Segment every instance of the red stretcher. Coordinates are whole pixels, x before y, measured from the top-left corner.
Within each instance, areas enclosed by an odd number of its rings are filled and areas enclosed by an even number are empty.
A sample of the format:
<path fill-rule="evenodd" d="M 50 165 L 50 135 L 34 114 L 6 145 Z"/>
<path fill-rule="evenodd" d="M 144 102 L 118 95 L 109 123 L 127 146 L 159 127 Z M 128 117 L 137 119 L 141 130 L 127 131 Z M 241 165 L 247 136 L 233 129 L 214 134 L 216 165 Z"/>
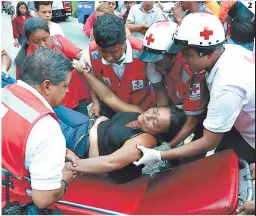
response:
<path fill-rule="evenodd" d="M 233 151 L 229 150 L 199 160 L 194 162 L 176 167 L 168 171 L 156 174 L 152 177 L 144 176 L 125 184 L 118 184 L 106 176 L 97 176 L 85 175 L 77 177 L 70 185 L 66 194 L 56 205 L 63 214 L 82 215 L 108 214 L 157 215 L 171 215 L 176 214 L 188 215 L 209 214 L 213 215 L 234 214 L 239 202 L 252 199 L 252 186 L 249 176 L 250 172 L 248 164 L 239 161 L 236 155 Z M 5 192 L 2 185 L 2 208 L 4 205 Z M 11 201 L 21 201 L 22 197 L 12 197 Z M 239 195 L 246 190 L 246 197 L 242 199 Z"/>

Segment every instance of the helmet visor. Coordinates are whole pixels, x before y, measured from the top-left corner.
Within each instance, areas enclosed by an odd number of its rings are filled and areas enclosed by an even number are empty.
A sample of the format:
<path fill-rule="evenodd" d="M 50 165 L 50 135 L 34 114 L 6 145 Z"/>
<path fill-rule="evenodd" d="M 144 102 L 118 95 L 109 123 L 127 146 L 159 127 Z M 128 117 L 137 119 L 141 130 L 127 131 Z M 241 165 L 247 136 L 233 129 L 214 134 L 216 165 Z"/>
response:
<path fill-rule="evenodd" d="M 148 63 L 152 63 L 160 61 L 162 58 L 163 60 L 164 54 L 160 54 L 148 51 L 143 51 L 139 54 L 138 59 L 140 60 Z"/>
<path fill-rule="evenodd" d="M 188 46 L 187 41 L 185 41 L 174 39 L 174 43 L 169 48 L 167 51 L 167 53 L 170 53 L 175 54 L 182 51 L 184 49 Z"/>

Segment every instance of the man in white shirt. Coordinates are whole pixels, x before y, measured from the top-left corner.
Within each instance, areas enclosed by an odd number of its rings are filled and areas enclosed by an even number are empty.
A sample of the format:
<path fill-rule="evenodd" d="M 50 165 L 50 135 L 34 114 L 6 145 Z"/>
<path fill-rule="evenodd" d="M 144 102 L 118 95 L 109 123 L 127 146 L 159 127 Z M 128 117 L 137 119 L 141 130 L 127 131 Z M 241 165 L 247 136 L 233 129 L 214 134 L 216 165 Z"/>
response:
<path fill-rule="evenodd" d="M 14 181 L 14 194 L 18 192 L 26 195 L 30 187 L 32 188 L 32 199 L 34 204 L 40 209 L 48 207 L 61 198 L 65 193 L 74 176 L 72 172 L 68 171 L 64 168 L 65 162 L 65 156 L 67 161 L 72 161 L 74 165 L 78 157 L 72 152 L 66 149 L 66 143 L 56 116 L 53 110 L 54 107 L 58 106 L 68 90 L 68 86 L 70 82 L 71 78 L 72 65 L 65 57 L 52 49 L 44 48 L 39 48 L 26 58 L 24 65 L 24 71 L 16 84 L 9 85 L 2 89 L 2 98 L 1 109 L 4 113 L 1 115 L 3 132 L 2 151 L 2 167 L 21 180 Z M 24 178 L 30 177 L 31 184 L 27 183 Z M 15 123 L 14 128 L 10 122 Z"/>
<path fill-rule="evenodd" d="M 210 95 L 210 101 L 208 107 L 207 116 L 203 123 L 204 127 L 204 132 L 203 137 L 197 140 L 178 148 L 163 152 L 142 148 L 144 155 L 137 165 L 144 163 L 145 164 L 163 160 L 188 157 L 212 150 L 217 147 L 216 151 L 221 151 L 227 149 L 233 149 L 238 156 L 250 163 L 255 163 L 255 61 L 251 61 L 253 53 L 237 45 L 223 45 L 225 38 L 224 28 L 218 18 L 213 15 L 204 13 L 194 13 L 186 16 L 180 25 L 174 38 L 176 46 L 181 46 L 182 53 L 184 62 L 188 65 L 195 74 L 202 70 L 206 70 L 206 80 Z"/>
<path fill-rule="evenodd" d="M 152 24 L 157 22 L 160 21 L 166 20 L 166 18 L 164 17 L 160 8 L 154 5 L 156 3 L 152 1 L 144 1 L 139 4 L 133 5 L 130 10 L 129 14 L 127 18 L 126 24 L 129 29 L 134 37 L 137 37 L 143 40 L 145 34 L 148 29 Z"/>
<path fill-rule="evenodd" d="M 95 42 L 90 42 L 89 48 L 85 49 L 83 57 L 88 64 L 91 65 L 96 76 L 104 82 L 119 98 L 128 103 L 138 105 L 144 110 L 156 105 L 156 100 L 160 103 L 165 92 L 163 81 L 161 74 L 157 72 L 152 64 L 146 64 L 138 59 L 138 56 L 142 49 L 142 41 L 136 38 L 126 38 L 124 24 L 118 17 L 110 14 L 105 14 L 105 15 L 98 17 L 95 23 L 94 30 L 94 34 Z M 149 85 L 149 81 L 152 85 L 156 95 L 156 99 Z M 93 107 L 93 112 L 95 114 L 98 108 Z M 104 115 L 110 116 L 107 111 Z M 112 32 L 108 30 L 112 28 Z"/>
<path fill-rule="evenodd" d="M 37 13 L 37 15 L 46 21 L 50 30 L 50 35 L 52 36 L 56 35 L 60 35 L 64 36 L 64 34 L 60 26 L 56 23 L 51 21 L 52 15 L 52 1 L 36 1 L 34 2 L 35 6 L 35 9 Z"/>

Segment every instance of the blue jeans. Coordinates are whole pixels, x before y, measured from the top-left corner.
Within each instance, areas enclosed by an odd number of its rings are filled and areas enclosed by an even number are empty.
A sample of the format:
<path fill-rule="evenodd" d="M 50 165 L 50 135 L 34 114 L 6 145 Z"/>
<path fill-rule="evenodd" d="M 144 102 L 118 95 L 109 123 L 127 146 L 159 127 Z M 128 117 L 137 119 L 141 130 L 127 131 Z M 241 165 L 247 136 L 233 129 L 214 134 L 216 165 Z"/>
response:
<path fill-rule="evenodd" d="M 16 80 L 11 77 L 7 77 L 5 73 L 3 72 L 1 72 L 1 85 L 3 89 L 6 85 L 17 83 L 16 82 Z"/>
<path fill-rule="evenodd" d="M 58 117 L 60 121 L 61 130 L 64 135 L 66 140 L 66 144 L 67 148 L 75 152 L 79 158 L 83 158 L 88 155 L 89 148 L 89 144 L 87 131 L 89 119 L 88 115 L 83 115 L 82 113 L 72 110 L 61 105 L 54 109 L 54 110 Z"/>
<path fill-rule="evenodd" d="M 241 46 L 251 51 L 253 51 L 254 42 L 250 43 L 247 43 L 243 44 L 239 42 L 237 42 L 233 40 L 230 38 L 228 38 L 227 43 L 230 44 L 236 44 Z"/>
<path fill-rule="evenodd" d="M 87 105 L 85 101 L 86 100 L 80 100 L 79 105 L 72 109 L 74 110 L 88 116 L 88 112 Z"/>
<path fill-rule="evenodd" d="M 83 158 L 83 157 L 88 155 L 89 147 L 89 141 L 87 141 L 87 133 L 88 121 L 89 117 L 88 116 L 65 107 L 61 105 L 56 108 L 54 108 L 54 110 L 59 119 L 61 129 L 64 136 L 66 140 L 66 147 L 73 151 L 77 154 L 78 157 Z M 6 75 L 3 71 L 1 74 L 2 82 L 2 88 L 3 88 L 7 85 L 16 83 L 16 80 L 10 77 L 6 77 Z"/>

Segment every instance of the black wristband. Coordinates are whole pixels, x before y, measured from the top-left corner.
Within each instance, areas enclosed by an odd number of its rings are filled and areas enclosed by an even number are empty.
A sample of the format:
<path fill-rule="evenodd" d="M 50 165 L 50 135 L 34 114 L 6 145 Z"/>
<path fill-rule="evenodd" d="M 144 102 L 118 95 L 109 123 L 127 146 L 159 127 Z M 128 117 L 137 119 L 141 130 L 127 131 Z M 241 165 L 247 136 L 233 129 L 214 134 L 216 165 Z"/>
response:
<path fill-rule="evenodd" d="M 60 181 L 65 183 L 64 194 L 67 192 L 68 184 L 63 178 L 62 180 Z"/>

